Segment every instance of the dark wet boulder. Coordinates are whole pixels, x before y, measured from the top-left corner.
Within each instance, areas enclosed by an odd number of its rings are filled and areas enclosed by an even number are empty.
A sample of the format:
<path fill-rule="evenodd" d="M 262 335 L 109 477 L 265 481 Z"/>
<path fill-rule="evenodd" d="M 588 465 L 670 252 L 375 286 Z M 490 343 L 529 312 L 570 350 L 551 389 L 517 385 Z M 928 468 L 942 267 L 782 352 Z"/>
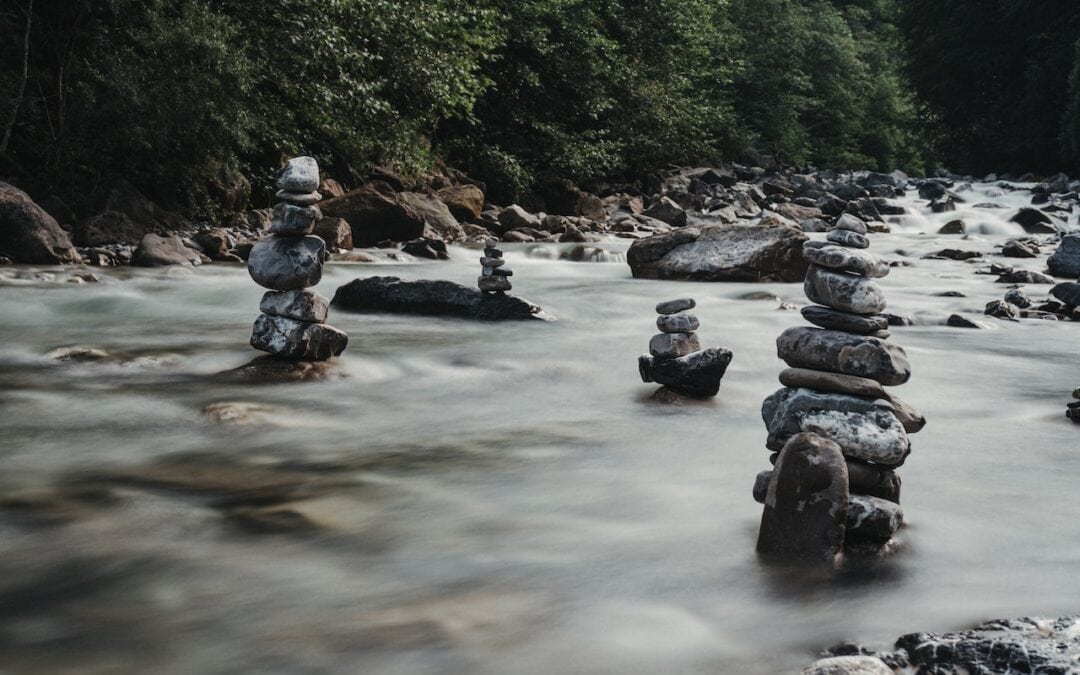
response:
<path fill-rule="evenodd" d="M 1050 292 L 1053 296 L 1069 307 L 1080 307 L 1080 283 L 1074 282 L 1068 282 L 1056 285 Z"/>
<path fill-rule="evenodd" d="M 1018 224 L 1029 234 L 1053 234 L 1059 232 L 1061 228 L 1053 218 L 1042 211 L 1031 208 L 1023 208 L 1009 220 L 1012 222 Z"/>
<path fill-rule="evenodd" d="M 1023 240 L 1011 239 L 1004 244 L 1002 248 L 1002 255 L 1006 257 L 1019 258 L 1034 258 L 1039 256 L 1040 252 L 1038 247 L 1034 242 Z"/>
<path fill-rule="evenodd" d="M 756 549 L 763 557 L 780 562 L 795 562 L 833 565 L 839 562 L 843 550 L 848 503 L 848 480 L 846 464 L 839 445 L 815 434 L 807 433 L 793 436 L 781 450 L 766 495 Z"/>
<path fill-rule="evenodd" d="M 803 281 L 808 265 L 802 255 L 802 246 L 808 237 L 798 229 L 783 227 L 742 227 L 713 225 L 688 227 L 634 241 L 627 254 L 627 260 L 635 278 L 705 281 Z"/>
<path fill-rule="evenodd" d="M 331 304 L 335 308 L 347 311 L 378 313 L 396 313 L 455 317 L 479 320 L 552 320 L 540 307 L 520 298 L 503 294 L 489 294 L 449 281 L 403 281 L 396 277 L 372 277 L 364 279 L 356 279 L 337 289 Z"/>
<path fill-rule="evenodd" d="M 1045 274 L 1029 270 L 1017 269 L 1005 269 L 998 277 L 997 282 L 1001 283 L 1018 284 L 1054 284 L 1055 280 L 1051 277 Z"/>
<path fill-rule="evenodd" d="M 722 348 L 710 348 L 676 358 L 660 359 L 645 354 L 639 358 L 639 370 L 643 381 L 661 384 L 680 394 L 695 397 L 711 397 L 718 393 L 721 381 L 733 357 L 732 352 Z"/>
<path fill-rule="evenodd" d="M 26 193 L 4 182 L 0 182 L 0 254 L 16 263 L 43 264 L 81 263 L 81 257 L 67 235 L 54 218 L 33 202 Z"/>
<path fill-rule="evenodd" d="M 953 220 L 948 222 L 938 230 L 938 234 L 953 235 L 960 235 L 965 234 L 966 226 L 963 220 Z"/>
<path fill-rule="evenodd" d="M 996 318 L 1008 320 L 1015 320 L 1019 314 L 1019 308 L 1003 300 L 996 300 L 986 304 L 984 313 L 988 316 L 991 316 Z"/>
<path fill-rule="evenodd" d="M 1058 277 L 1080 278 L 1080 233 L 1064 235 L 1058 247 L 1048 260 L 1048 266 L 1051 274 Z"/>

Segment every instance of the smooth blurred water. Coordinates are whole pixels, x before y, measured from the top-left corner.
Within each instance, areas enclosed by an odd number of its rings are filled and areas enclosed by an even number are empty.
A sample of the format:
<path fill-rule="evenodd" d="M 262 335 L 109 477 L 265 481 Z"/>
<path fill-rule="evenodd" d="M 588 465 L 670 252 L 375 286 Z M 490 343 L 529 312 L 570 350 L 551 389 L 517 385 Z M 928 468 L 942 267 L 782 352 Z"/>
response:
<path fill-rule="evenodd" d="M 847 639 L 883 645 L 905 632 L 956 629 L 988 618 L 1033 614 L 1052 616 L 1078 612 L 1080 548 L 1080 432 L 1063 417 L 1068 394 L 1080 384 L 1076 323 L 1002 322 L 977 315 L 1007 289 L 971 263 L 919 259 L 945 246 L 990 252 L 1007 238 L 1009 211 L 976 210 L 990 234 L 965 239 L 927 234 L 960 214 L 928 215 L 910 198 L 914 211 L 898 234 L 872 236 L 874 253 L 911 262 L 882 281 L 893 312 L 913 315 L 919 325 L 892 331 L 909 355 L 915 376 L 896 392 L 930 418 L 902 472 L 906 520 L 902 552 L 875 572 L 818 581 L 762 567 L 753 552 L 761 508 L 750 498 L 754 475 L 769 465 L 759 404 L 778 387 L 774 337 L 802 319 L 776 302 L 739 299 L 766 290 L 795 305 L 806 302 L 798 284 L 708 284 L 633 280 L 625 263 L 576 263 L 551 259 L 555 245 L 507 245 L 515 292 L 558 316 L 558 323 L 492 323 L 332 312 L 330 321 L 351 335 L 338 380 L 270 386 L 225 385 L 206 376 L 253 358 L 247 340 L 261 293 L 242 268 L 218 265 L 183 271 L 107 271 L 98 285 L 28 284 L 0 286 L 0 490 L 41 489 L 89 471 L 105 473 L 191 452 L 261 464 L 317 467 L 342 487 L 309 504 L 326 528 L 313 534 L 256 535 L 233 528 L 211 504 L 188 496 L 125 488 L 119 501 L 64 524 L 35 527 L 0 517 L 0 669 L 22 672 L 769 673 L 796 671 L 825 646 Z M 736 354 L 717 399 L 673 407 L 648 400 L 655 388 L 639 381 L 635 361 L 655 332 L 653 304 L 682 295 L 697 298 L 703 345 L 728 347 Z M 381 274 L 475 283 L 478 251 L 453 247 L 451 263 L 331 264 L 318 290 L 327 295 L 354 277 Z M 276 411 L 263 426 L 211 422 L 202 409 L 222 400 L 266 404 Z M 125 355 L 121 363 L 52 362 L 47 351 L 82 344 Z M 985 331 L 937 325 L 955 311 L 986 323 Z M 1026 195 L 1001 198 L 1014 212 Z M 1013 263 L 1042 270 L 1045 259 Z M 622 252 L 627 241 L 603 245 Z"/>

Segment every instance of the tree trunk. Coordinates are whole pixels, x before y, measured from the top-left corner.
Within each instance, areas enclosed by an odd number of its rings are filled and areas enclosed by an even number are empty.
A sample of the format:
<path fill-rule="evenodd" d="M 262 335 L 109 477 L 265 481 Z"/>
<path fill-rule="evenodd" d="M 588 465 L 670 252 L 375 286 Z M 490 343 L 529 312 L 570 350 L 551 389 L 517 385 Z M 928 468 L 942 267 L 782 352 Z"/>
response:
<path fill-rule="evenodd" d="M 0 155 L 6 155 L 13 128 L 17 120 L 19 109 L 23 99 L 28 78 L 28 71 L 33 5 L 33 0 L 29 0 L 25 11 L 26 17 L 23 51 L 22 72 L 17 94 L 14 100 L 9 120 L 4 131 L 3 137 L 0 141 Z"/>

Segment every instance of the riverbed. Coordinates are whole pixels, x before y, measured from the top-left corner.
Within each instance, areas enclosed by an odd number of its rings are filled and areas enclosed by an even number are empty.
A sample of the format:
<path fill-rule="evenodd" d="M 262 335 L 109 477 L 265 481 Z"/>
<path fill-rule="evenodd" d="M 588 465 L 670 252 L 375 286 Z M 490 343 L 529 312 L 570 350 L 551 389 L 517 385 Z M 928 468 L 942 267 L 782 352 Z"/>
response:
<path fill-rule="evenodd" d="M 994 248 L 1022 232 L 1007 220 L 1031 195 L 978 184 L 955 213 L 931 214 L 913 195 L 900 201 L 912 210 L 887 234 L 871 235 L 873 253 L 908 263 L 881 281 L 893 313 L 912 316 L 915 326 L 892 328 L 892 341 L 907 349 L 914 376 L 896 392 L 930 420 L 901 471 L 906 522 L 898 555 L 874 570 L 825 579 L 765 568 L 753 552 L 761 508 L 750 496 L 755 474 L 769 466 L 760 402 L 779 387 L 774 338 L 802 318 L 790 305 L 806 304 L 799 284 L 634 281 L 623 259 L 627 240 L 600 242 L 608 263 L 561 260 L 573 245 L 505 245 L 515 293 L 542 306 L 557 322 L 496 323 L 331 312 L 330 322 L 350 334 L 350 345 L 326 380 L 272 385 L 239 384 L 213 377 L 256 356 L 246 343 L 262 292 L 240 266 L 216 264 L 194 269 L 94 270 L 98 283 L 71 284 L 59 268 L 20 272 L 0 285 L 0 493 L 61 495 L 66 486 L 163 462 L 241 465 L 310 475 L 321 487 L 297 506 L 311 527 L 266 532 L 240 526 L 207 496 L 111 479 L 103 495 L 82 496 L 55 518 L 37 518 L 33 507 L 0 510 L 0 658 L 9 672 L 574 673 L 680 672 L 771 673 L 796 671 L 829 645 L 849 639 L 883 647 L 905 632 L 954 630 L 994 617 L 1077 613 L 1080 553 L 1080 430 L 1064 418 L 1065 403 L 1080 381 L 1077 322 L 1004 322 L 981 315 L 1008 287 L 975 271 L 997 261 L 1043 272 L 1049 247 L 1038 260 L 1004 260 Z M 636 360 L 655 333 L 655 302 L 685 296 L 696 298 L 703 346 L 725 346 L 735 354 L 718 396 L 708 402 L 659 403 L 638 376 Z M 451 246 L 451 262 L 330 263 L 317 290 L 326 295 L 358 276 L 385 275 L 476 283 L 479 250 Z M 924 260 L 921 256 L 948 247 L 983 252 L 981 261 Z M 101 350 L 96 361 L 57 361 L 50 352 L 75 345 Z M 251 416 L 222 422 L 205 411 L 219 403 L 241 403 Z M 963 237 L 934 234 L 943 223 L 960 216 L 976 233 Z M 955 312 L 984 324 L 980 331 L 942 325 Z M 971 208 L 975 201 L 996 201 L 1006 208 Z M 1030 286 L 1031 297 L 1045 297 L 1050 287 Z"/>

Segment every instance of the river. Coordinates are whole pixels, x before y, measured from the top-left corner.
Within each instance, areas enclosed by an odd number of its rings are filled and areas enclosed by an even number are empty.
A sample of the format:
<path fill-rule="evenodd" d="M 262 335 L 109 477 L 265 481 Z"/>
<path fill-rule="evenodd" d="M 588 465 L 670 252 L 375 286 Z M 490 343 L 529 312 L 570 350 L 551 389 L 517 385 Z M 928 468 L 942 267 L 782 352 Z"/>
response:
<path fill-rule="evenodd" d="M 912 315 L 917 325 L 893 329 L 893 341 L 908 350 L 914 377 L 896 392 L 929 418 L 904 467 L 902 552 L 874 571 L 823 579 L 764 568 L 753 552 L 761 508 L 750 496 L 755 474 L 768 466 L 760 402 L 779 387 L 774 338 L 802 318 L 777 300 L 743 299 L 761 290 L 794 304 L 806 303 L 799 284 L 683 283 L 633 280 L 620 256 L 628 241 L 605 241 L 612 263 L 557 260 L 566 245 L 506 245 L 516 293 L 543 306 L 558 322 L 493 323 L 331 312 L 331 322 L 351 335 L 335 379 L 263 386 L 223 383 L 210 376 L 253 358 L 247 339 L 261 293 L 241 266 L 215 265 L 189 270 L 95 270 L 102 281 L 78 285 L 23 278 L 0 284 L 0 492 L 47 495 L 79 478 L 167 461 L 227 462 L 304 472 L 334 484 L 302 504 L 315 529 L 266 534 L 239 528 L 212 499 L 122 483 L 49 523 L 9 508 L 0 512 L 0 654 L 5 672 L 574 673 L 682 672 L 773 673 L 797 671 L 826 646 L 847 639 L 884 647 L 902 633 L 958 629 L 994 617 L 1075 614 L 1080 593 L 1080 430 L 1064 418 L 1065 402 L 1080 382 L 1079 324 L 1038 321 L 1008 323 L 981 316 L 983 306 L 1007 290 L 969 262 L 921 260 L 923 254 L 947 247 L 990 252 L 1018 230 L 1006 220 L 1029 196 L 979 184 L 964 197 L 1007 205 L 930 215 L 913 196 L 900 201 L 913 211 L 887 235 L 872 235 L 872 252 L 911 262 L 881 281 L 893 313 Z M 640 383 L 635 360 L 655 332 L 655 302 L 682 296 L 696 297 L 703 345 L 728 347 L 735 355 L 718 397 L 708 402 L 673 406 L 649 400 L 655 386 Z M 326 295 L 356 276 L 384 275 L 475 283 L 478 251 L 451 246 L 452 262 L 330 263 L 318 290 Z M 254 424 L 221 423 L 203 411 L 220 401 L 258 404 Z M 113 356 L 94 362 L 55 361 L 49 351 L 75 345 L 95 347 Z M 928 234 L 958 216 L 981 232 L 966 238 Z M 940 325 L 954 311 L 983 322 L 984 331 Z M 1028 269 L 1044 270 L 1046 249 L 1038 261 L 1010 261 Z"/>

